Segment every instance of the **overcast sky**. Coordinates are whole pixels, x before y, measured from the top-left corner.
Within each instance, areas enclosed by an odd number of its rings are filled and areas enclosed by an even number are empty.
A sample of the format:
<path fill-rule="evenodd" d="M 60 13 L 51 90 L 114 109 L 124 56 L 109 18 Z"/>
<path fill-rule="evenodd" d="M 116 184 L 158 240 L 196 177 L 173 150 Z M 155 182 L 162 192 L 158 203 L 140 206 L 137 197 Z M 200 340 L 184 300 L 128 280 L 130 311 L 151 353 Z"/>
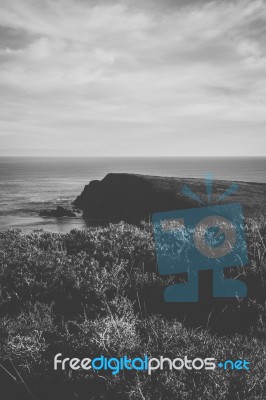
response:
<path fill-rule="evenodd" d="M 0 0 L 0 155 L 58 155 L 163 156 L 266 155 L 266 0 L 213 1 L 199 0 L 127 0 L 122 1 L 104 0 Z"/>

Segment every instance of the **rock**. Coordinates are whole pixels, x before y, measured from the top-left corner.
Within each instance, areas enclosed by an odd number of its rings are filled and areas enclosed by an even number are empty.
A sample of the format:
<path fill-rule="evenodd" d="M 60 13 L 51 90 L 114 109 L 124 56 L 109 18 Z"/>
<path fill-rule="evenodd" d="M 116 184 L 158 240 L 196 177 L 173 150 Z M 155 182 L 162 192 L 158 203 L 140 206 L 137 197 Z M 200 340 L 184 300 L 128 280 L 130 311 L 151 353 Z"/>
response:
<path fill-rule="evenodd" d="M 82 210 L 85 218 L 97 221 L 117 222 L 122 221 L 134 224 L 138 224 L 142 221 L 149 221 L 154 212 L 182 209 L 190 208 L 194 208 L 202 205 L 191 199 L 183 195 L 181 191 L 184 185 L 189 186 L 203 201 L 203 205 L 207 206 L 208 202 L 205 183 L 204 179 L 182 178 L 174 178 L 154 176 L 120 173 L 110 173 L 104 177 L 101 181 L 95 180 L 86 185 L 82 193 L 75 200 L 73 205 Z M 255 209 L 259 211 L 262 206 L 260 199 L 266 194 L 266 185 L 264 184 L 239 182 L 239 191 L 222 202 L 227 203 L 238 201 L 244 206 L 247 213 L 250 209 L 253 215 Z M 226 181 L 214 181 L 212 202 L 215 203 L 217 198 L 229 187 L 232 182 Z"/>
<path fill-rule="evenodd" d="M 57 206 L 56 210 L 44 210 L 40 211 L 40 216 L 55 217 L 62 217 L 66 216 L 71 217 L 75 217 L 76 215 L 74 212 L 61 206 Z"/>
<path fill-rule="evenodd" d="M 101 221 L 108 221 L 113 222 L 124 221 L 129 223 L 138 224 L 143 220 L 148 221 L 153 212 L 181 208 L 196 207 L 195 202 L 182 196 L 176 196 L 182 187 L 181 183 L 173 178 L 167 178 L 121 173 L 120 174 L 110 173 L 101 181 L 91 181 L 84 189 L 80 196 L 77 197 L 73 204 L 77 207 L 83 210 L 83 216 L 86 218 Z"/>

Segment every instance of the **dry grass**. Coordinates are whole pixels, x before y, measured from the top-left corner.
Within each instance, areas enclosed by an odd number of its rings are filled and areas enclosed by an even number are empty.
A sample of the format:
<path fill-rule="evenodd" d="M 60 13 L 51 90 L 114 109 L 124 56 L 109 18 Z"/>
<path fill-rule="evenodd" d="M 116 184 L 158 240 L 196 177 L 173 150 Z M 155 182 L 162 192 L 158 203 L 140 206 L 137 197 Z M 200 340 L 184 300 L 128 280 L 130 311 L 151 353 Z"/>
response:
<path fill-rule="evenodd" d="M 199 305 L 168 305 L 163 303 L 163 291 L 166 285 L 176 281 L 176 277 L 162 277 L 157 274 L 153 238 L 149 224 L 137 227 L 121 223 L 82 231 L 74 230 L 67 234 L 38 231 L 26 235 L 18 231 L 11 231 L 0 234 L 0 310 L 1 366 L 2 392 L 8 390 L 7 399 L 101 399 L 237 399 L 265 399 L 263 356 L 263 317 L 265 313 L 265 245 L 266 223 L 265 219 L 247 221 L 247 231 L 250 265 L 245 268 L 228 270 L 230 276 L 239 276 L 247 282 L 249 289 L 249 298 L 225 303 L 210 302 Z M 191 357 L 244 358 L 251 362 L 251 372 L 213 371 L 175 372 L 157 371 L 149 377 L 146 373 L 128 371 L 114 377 L 108 372 L 101 373 L 69 371 L 54 373 L 52 365 L 53 356 L 59 352 L 69 357 L 96 356 L 100 354 L 117 357 L 121 355 L 138 356 L 144 355 L 177 357 L 187 355 Z M 232 323 L 241 317 L 241 323 Z"/>

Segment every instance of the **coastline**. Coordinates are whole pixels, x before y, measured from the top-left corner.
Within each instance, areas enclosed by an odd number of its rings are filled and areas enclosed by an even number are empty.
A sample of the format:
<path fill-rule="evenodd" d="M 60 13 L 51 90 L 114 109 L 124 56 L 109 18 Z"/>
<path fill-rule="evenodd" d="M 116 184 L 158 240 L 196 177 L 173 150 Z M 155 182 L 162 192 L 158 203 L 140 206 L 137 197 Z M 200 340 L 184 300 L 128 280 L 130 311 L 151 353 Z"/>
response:
<path fill-rule="evenodd" d="M 187 185 L 207 204 L 205 180 L 196 178 L 180 178 L 123 173 L 125 174 L 108 174 L 100 181 L 93 181 L 86 185 L 82 191 L 66 201 L 57 201 L 54 206 L 49 202 L 40 208 L 36 202 L 35 209 L 15 212 L 9 216 L 2 212 L 0 216 L 0 232 L 9 229 L 21 229 L 27 232 L 36 229 L 42 229 L 65 233 L 73 229 L 86 229 L 97 224 L 122 221 L 137 224 L 143 220 L 150 221 L 152 212 L 198 207 L 196 203 L 182 195 L 182 186 Z M 243 207 L 245 217 L 258 217 L 266 214 L 266 205 L 264 200 L 266 196 L 266 184 L 262 183 L 237 181 L 238 191 L 222 202 L 226 203 L 231 202 L 239 202 Z M 218 197 L 229 188 L 232 182 L 228 180 L 214 180 L 212 201 L 215 205 Z M 58 217 L 53 210 L 59 206 L 64 206 L 67 210 L 73 209 L 73 205 L 84 211 L 83 215 Z M 42 217 L 38 214 L 46 210 L 56 215 Z M 59 193 L 56 197 L 60 197 Z"/>

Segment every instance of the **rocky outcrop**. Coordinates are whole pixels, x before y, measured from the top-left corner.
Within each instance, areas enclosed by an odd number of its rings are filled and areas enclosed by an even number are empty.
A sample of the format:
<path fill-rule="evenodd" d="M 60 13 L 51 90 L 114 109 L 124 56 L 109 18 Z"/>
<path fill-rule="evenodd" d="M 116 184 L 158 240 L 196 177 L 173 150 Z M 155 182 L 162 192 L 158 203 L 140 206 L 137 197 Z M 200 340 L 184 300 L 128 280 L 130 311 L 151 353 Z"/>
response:
<path fill-rule="evenodd" d="M 175 178 L 165 178 L 131 174 L 121 173 L 120 174 L 110 173 L 102 181 L 92 181 L 86 186 L 80 196 L 77 197 L 73 204 L 83 210 L 83 215 L 85 218 L 102 221 L 111 221 L 116 222 L 122 220 L 129 223 L 138 223 L 143 220 L 149 220 L 153 212 L 181 208 L 193 207 L 197 206 L 194 201 L 186 198 L 180 193 L 183 183 Z"/>
<path fill-rule="evenodd" d="M 151 219 L 151 215 L 155 212 L 198 207 L 200 204 L 182 194 L 182 189 L 185 184 L 196 193 L 202 199 L 204 204 L 208 206 L 208 201 L 206 192 L 205 181 L 200 179 L 184 178 L 174 178 L 142 175 L 121 173 L 110 173 L 104 177 L 101 181 L 95 180 L 86 185 L 82 193 L 76 199 L 73 204 L 83 211 L 83 217 L 96 221 L 102 221 L 115 222 L 124 221 L 129 223 L 138 224 L 143 220 L 148 221 Z M 225 203 L 238 201 L 243 205 L 247 213 L 252 209 L 252 216 L 255 210 L 262 212 L 262 204 L 260 200 L 266 193 L 266 185 L 262 184 L 240 182 L 238 192 L 222 202 Z M 229 187 L 232 182 L 224 181 L 215 181 L 213 185 L 213 192 L 212 203 L 215 203 L 219 196 Z"/>
<path fill-rule="evenodd" d="M 41 210 L 39 214 L 43 217 L 65 217 L 63 216 L 71 217 L 75 217 L 76 215 L 73 211 L 65 208 L 61 206 L 57 206 L 56 210 Z"/>

